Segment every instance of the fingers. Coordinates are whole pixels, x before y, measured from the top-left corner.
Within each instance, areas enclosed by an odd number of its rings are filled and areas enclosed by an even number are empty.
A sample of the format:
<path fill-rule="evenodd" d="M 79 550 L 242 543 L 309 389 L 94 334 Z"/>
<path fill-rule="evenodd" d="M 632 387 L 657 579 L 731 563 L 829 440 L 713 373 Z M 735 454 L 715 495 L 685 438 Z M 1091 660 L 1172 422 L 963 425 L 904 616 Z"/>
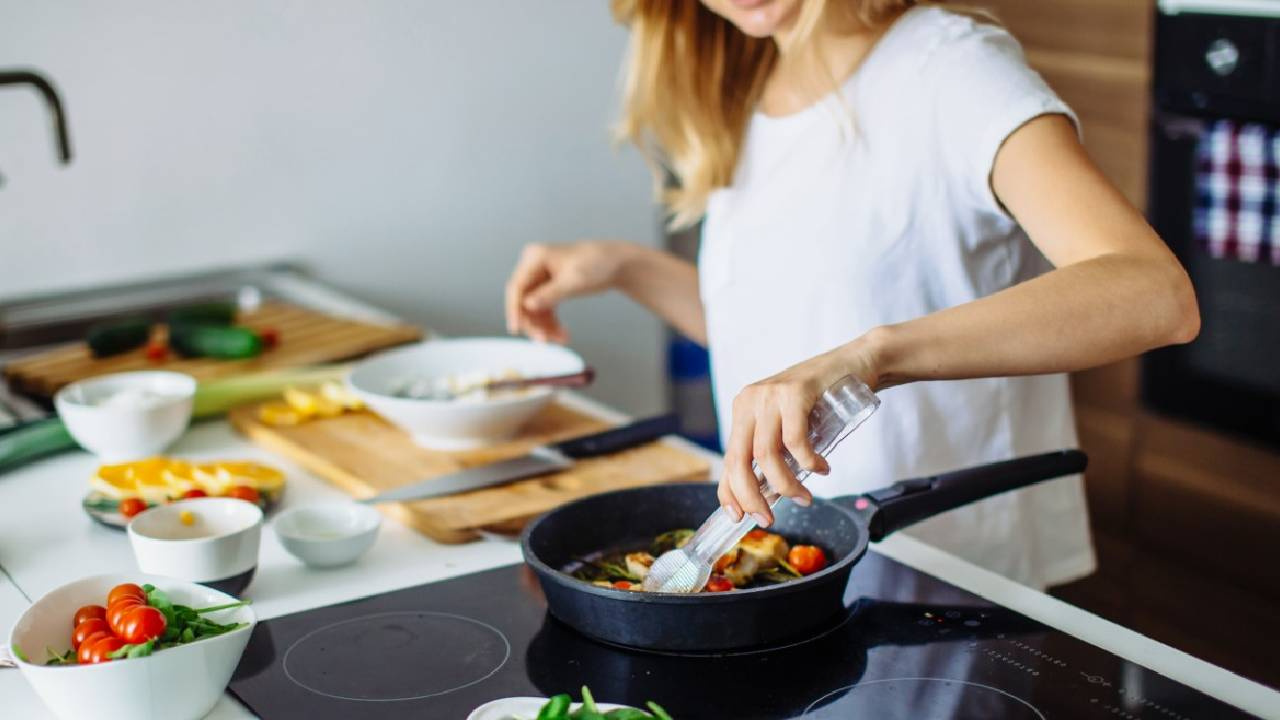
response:
<path fill-rule="evenodd" d="M 826 475 L 830 470 L 828 462 L 814 450 L 809 439 L 809 410 L 797 397 L 782 403 L 781 416 L 781 431 L 782 441 L 787 450 L 803 469 L 819 474 Z"/>
<path fill-rule="evenodd" d="M 751 449 L 754 430 L 754 419 L 748 414 L 742 414 L 736 410 L 737 404 L 735 400 L 735 409 L 730 438 L 726 449 L 723 473 L 720 486 L 720 495 L 723 507 L 731 514 L 735 521 L 739 521 L 743 516 L 743 508 L 740 502 L 736 479 L 740 476 L 750 478 L 754 484 L 754 475 L 751 468 Z"/>
<path fill-rule="evenodd" d="M 545 263 L 545 247 L 538 245 L 528 245 L 523 251 L 505 288 L 505 307 L 506 323 L 508 332 L 514 334 L 520 331 L 524 324 L 525 316 L 523 305 L 526 293 L 534 287 L 546 281 L 551 277 Z"/>
<path fill-rule="evenodd" d="M 564 279 L 555 277 L 548 262 L 549 251 L 544 245 L 532 244 L 524 249 L 505 290 L 505 310 L 507 330 L 512 334 L 524 332 L 537 341 L 568 342 L 568 334 L 554 310 L 554 303 L 567 294 Z M 530 302 L 534 297 L 540 297 L 540 301 Z"/>

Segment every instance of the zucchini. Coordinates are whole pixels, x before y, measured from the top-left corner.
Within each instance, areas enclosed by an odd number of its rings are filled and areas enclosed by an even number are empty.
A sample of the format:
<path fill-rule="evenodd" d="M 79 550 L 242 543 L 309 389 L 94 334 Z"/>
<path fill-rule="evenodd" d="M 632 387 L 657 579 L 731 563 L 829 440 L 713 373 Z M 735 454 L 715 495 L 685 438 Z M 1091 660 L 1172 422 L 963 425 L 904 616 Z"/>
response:
<path fill-rule="evenodd" d="M 99 358 L 125 353 L 145 345 L 150 337 L 151 324 L 149 320 L 139 317 L 100 323 L 90 328 L 87 334 L 86 340 L 93 356 Z"/>
<path fill-rule="evenodd" d="M 187 357 L 207 357 L 223 359 L 241 359 L 254 357 L 262 353 L 263 345 L 260 335 L 248 328 L 218 325 L 181 323 L 169 326 L 169 345 L 175 352 Z"/>
<path fill-rule="evenodd" d="M 185 324 L 212 325 L 231 325 L 236 318 L 237 307 L 233 302 L 212 302 L 175 308 L 168 313 L 168 321 L 170 325 Z"/>

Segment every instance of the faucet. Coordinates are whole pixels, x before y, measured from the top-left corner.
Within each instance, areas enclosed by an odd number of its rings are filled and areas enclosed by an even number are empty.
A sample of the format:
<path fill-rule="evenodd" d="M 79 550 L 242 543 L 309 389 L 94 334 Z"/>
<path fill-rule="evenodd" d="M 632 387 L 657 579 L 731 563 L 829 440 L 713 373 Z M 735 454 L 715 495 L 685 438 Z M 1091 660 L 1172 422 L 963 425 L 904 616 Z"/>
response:
<path fill-rule="evenodd" d="M 52 119 L 59 160 L 65 165 L 70 163 L 72 155 L 65 113 L 60 97 L 48 79 L 33 70 L 19 69 L 15 70 L 0 70 L 0 86 L 11 85 L 29 85 L 40 93 L 49 109 Z"/>

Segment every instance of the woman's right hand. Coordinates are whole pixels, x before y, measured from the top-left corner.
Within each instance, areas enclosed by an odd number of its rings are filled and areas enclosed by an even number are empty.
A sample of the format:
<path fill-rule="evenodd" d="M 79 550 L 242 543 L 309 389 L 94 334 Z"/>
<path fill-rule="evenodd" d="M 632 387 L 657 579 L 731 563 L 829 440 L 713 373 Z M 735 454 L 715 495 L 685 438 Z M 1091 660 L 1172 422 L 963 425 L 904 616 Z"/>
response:
<path fill-rule="evenodd" d="M 557 305 L 568 298 L 597 293 L 613 288 L 617 283 L 623 265 L 629 254 L 630 246 L 622 242 L 599 241 L 583 241 L 560 245 L 530 244 L 525 247 L 506 286 L 505 295 L 505 309 L 507 329 L 512 334 L 523 332 L 534 340 L 564 343 L 568 341 L 568 333 L 555 313 Z"/>

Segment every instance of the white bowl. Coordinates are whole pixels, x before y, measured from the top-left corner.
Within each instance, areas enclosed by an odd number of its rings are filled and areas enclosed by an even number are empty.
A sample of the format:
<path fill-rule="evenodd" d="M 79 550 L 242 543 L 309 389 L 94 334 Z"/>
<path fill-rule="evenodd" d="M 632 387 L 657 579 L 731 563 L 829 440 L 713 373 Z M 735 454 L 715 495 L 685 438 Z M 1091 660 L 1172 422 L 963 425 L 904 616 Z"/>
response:
<path fill-rule="evenodd" d="M 205 716 L 221 697 L 248 642 L 256 619 L 251 607 L 242 607 L 210 614 L 209 618 L 221 623 L 240 622 L 250 625 L 225 634 L 154 652 L 151 656 L 90 665 L 48 666 L 17 660 L 19 669 L 54 715 L 65 720 L 193 720 Z M 23 650 L 29 659 L 39 662 L 44 658 L 47 647 L 59 652 L 69 649 L 71 618 L 80 606 L 105 603 L 108 590 L 121 583 L 151 584 L 167 593 L 175 603 L 199 608 L 235 602 L 235 598 L 203 586 L 164 577 L 135 573 L 91 576 L 57 588 L 35 602 L 20 617 L 10 633 L 9 645 Z"/>
<path fill-rule="evenodd" d="M 232 594 L 238 594 L 249 584 L 257 567 L 263 514 L 256 504 L 233 498 L 206 497 L 184 500 L 151 508 L 135 516 L 128 525 L 127 531 L 138 567 L 142 572 L 163 575 L 201 584 Z M 191 525 L 182 521 L 185 512 L 191 513 Z"/>
<path fill-rule="evenodd" d="M 272 522 L 273 529 L 285 549 L 308 566 L 320 568 L 336 567 L 352 563 L 371 548 L 377 536 L 381 522 L 381 515 L 371 507 L 354 503 L 294 507 L 283 511 Z"/>
<path fill-rule="evenodd" d="M 55 396 L 55 408 L 71 435 L 82 447 L 110 463 L 142 458 L 160 453 L 181 435 L 190 422 L 196 385 L 194 378 L 181 373 L 162 371 L 140 371 L 104 375 L 77 381 L 62 388 Z M 135 404 L 109 402 L 108 398 L 121 394 L 148 393 L 150 397 Z"/>
<path fill-rule="evenodd" d="M 554 391 L 548 387 L 535 387 L 518 394 L 501 394 L 482 400 L 430 400 L 395 397 L 394 393 L 409 378 L 429 378 L 512 369 L 525 376 L 558 375 L 582 371 L 585 366 L 582 358 L 566 347 L 514 338 L 469 338 L 436 340 L 378 355 L 358 364 L 347 379 L 350 387 L 372 410 L 408 432 L 418 444 L 430 448 L 452 450 L 478 447 L 510 438 L 551 400 Z"/>
<path fill-rule="evenodd" d="M 466 720 L 511 720 L 511 718 L 534 718 L 546 703 L 549 698 L 523 697 L 511 697 L 491 701 L 477 708 L 468 715 Z M 596 702 L 597 708 L 604 712 L 622 708 L 627 708 L 631 706 Z M 581 707 L 581 703 L 573 703 L 570 711 L 574 711 Z"/>

